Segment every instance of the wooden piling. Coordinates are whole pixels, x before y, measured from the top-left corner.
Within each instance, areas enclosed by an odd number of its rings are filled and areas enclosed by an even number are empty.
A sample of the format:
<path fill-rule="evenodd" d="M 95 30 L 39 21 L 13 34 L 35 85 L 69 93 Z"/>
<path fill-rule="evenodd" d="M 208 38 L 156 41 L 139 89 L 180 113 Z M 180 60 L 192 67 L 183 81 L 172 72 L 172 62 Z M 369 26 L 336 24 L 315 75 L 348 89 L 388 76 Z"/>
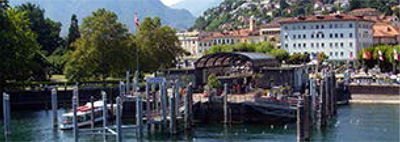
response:
<path fill-rule="evenodd" d="M 320 80 L 320 85 L 318 101 L 319 102 L 318 107 L 319 105 L 318 110 L 318 129 L 320 129 L 325 126 L 325 100 L 324 102 L 325 98 L 325 89 L 324 80 Z"/>
<path fill-rule="evenodd" d="M 304 121 L 304 139 L 307 140 L 310 138 L 310 132 L 312 123 L 310 123 L 311 112 L 310 111 L 310 101 L 311 95 L 310 97 L 309 91 L 307 88 L 304 95 L 304 103 L 303 107 L 304 115 L 303 113 L 304 119 L 303 117 Z"/>
<path fill-rule="evenodd" d="M 8 94 L 4 93 L 3 94 L 3 111 L 4 133 L 5 137 L 6 137 L 11 134 L 11 123 L 10 123 L 11 121 L 10 112 L 11 114 L 10 109 L 10 98 Z"/>
<path fill-rule="evenodd" d="M 136 124 L 138 127 L 138 131 L 137 131 L 139 136 L 143 135 L 142 134 L 143 128 L 142 110 L 142 99 L 140 94 L 137 94 L 136 103 Z"/>
<path fill-rule="evenodd" d="M 79 90 L 78 85 L 75 85 L 73 89 L 73 97 L 74 95 L 77 99 L 77 104 L 79 107 Z"/>
<path fill-rule="evenodd" d="M 229 118 L 228 113 L 228 91 L 227 93 L 228 89 L 227 91 L 228 88 L 226 82 L 224 85 L 224 98 L 223 102 L 224 116 L 224 123 L 229 123 L 228 120 L 228 116 Z"/>
<path fill-rule="evenodd" d="M 73 96 L 72 100 L 73 116 L 73 126 L 74 124 L 73 128 L 74 140 L 76 142 L 78 142 L 79 138 L 79 130 L 78 126 L 77 113 L 78 101 L 77 96 Z"/>
<path fill-rule="evenodd" d="M 193 124 L 193 94 L 192 85 L 190 84 L 189 83 L 188 90 L 189 106 L 189 128 L 191 128 Z"/>
<path fill-rule="evenodd" d="M 305 137 L 304 120 L 304 109 L 303 102 L 302 98 L 299 98 L 297 106 L 297 120 L 296 125 L 297 123 L 297 142 L 303 142 L 307 139 Z"/>
<path fill-rule="evenodd" d="M 331 110 L 331 115 L 334 116 L 336 115 L 337 111 L 336 112 L 337 105 L 337 101 L 336 99 L 337 97 L 336 94 L 337 96 L 336 91 L 336 81 L 335 72 L 332 72 L 331 88 L 331 97 L 332 95 L 331 102 L 332 102 L 331 105 L 332 103 Z"/>
<path fill-rule="evenodd" d="M 128 71 L 126 71 L 126 82 L 125 89 L 126 87 L 125 91 L 125 95 L 128 94 L 129 94 L 130 90 L 130 82 L 129 78 L 130 76 L 130 72 Z"/>
<path fill-rule="evenodd" d="M 58 112 L 57 105 L 57 90 L 56 88 L 52 88 L 51 93 L 52 109 L 52 123 L 53 129 L 57 129 L 58 123 L 58 117 L 57 110 Z"/>
<path fill-rule="evenodd" d="M 174 99 L 175 103 L 175 111 L 173 112 L 177 113 L 174 115 L 177 117 L 181 116 L 180 111 L 179 113 L 180 101 L 180 96 L 179 92 L 180 94 L 179 90 L 180 88 L 179 81 L 177 81 L 175 85 L 176 85 L 175 90 L 175 95 L 174 93 L 175 97 L 175 101 Z"/>
<path fill-rule="evenodd" d="M 189 91 L 188 93 L 189 89 L 187 87 L 185 90 L 186 94 L 184 96 L 184 125 L 185 129 L 189 129 L 190 128 L 189 119 Z"/>
<path fill-rule="evenodd" d="M 331 94 L 330 96 L 331 92 L 331 88 L 330 83 L 331 85 L 330 81 L 331 79 L 330 74 L 329 72 L 326 76 L 325 80 L 324 78 L 325 92 L 325 99 L 324 99 L 326 107 L 325 105 L 325 117 L 327 122 L 329 121 L 331 114 L 330 116 L 331 109 L 330 111 L 331 102 L 331 98 L 330 100 Z"/>
<path fill-rule="evenodd" d="M 94 116 L 95 112 L 94 103 L 94 98 L 92 95 L 90 99 L 91 105 L 91 129 L 94 129 L 95 125 L 95 114 Z"/>
<path fill-rule="evenodd" d="M 162 119 L 162 124 L 164 131 L 167 127 L 167 111 L 166 113 L 167 109 L 167 100 L 166 87 L 165 82 L 162 82 L 161 85 L 161 89 L 160 87 L 161 93 L 161 103 Z"/>
<path fill-rule="evenodd" d="M 316 117 L 317 119 L 316 114 L 317 114 L 316 107 L 317 107 L 316 100 L 315 84 L 315 80 L 314 79 L 310 79 L 310 91 L 309 89 L 310 93 L 310 112 L 311 114 L 310 121 L 311 119 L 310 124 L 314 125 L 312 126 L 316 125 Z"/>
<path fill-rule="evenodd" d="M 122 125 L 121 118 L 121 99 L 122 98 L 118 97 L 116 99 L 116 122 L 117 128 L 116 126 L 117 136 L 117 142 L 121 142 L 122 140 L 122 133 L 121 129 L 122 131 L 121 126 Z"/>
<path fill-rule="evenodd" d="M 106 132 L 107 124 L 107 120 L 108 116 L 107 113 L 108 109 L 107 104 L 107 94 L 103 91 L 100 93 L 102 94 L 103 108 L 103 131 L 104 135 L 107 131 Z"/>
<path fill-rule="evenodd" d="M 150 87 L 149 89 L 150 85 L 149 87 L 150 83 L 148 82 L 146 82 L 146 122 L 147 120 L 146 124 L 146 128 L 148 131 L 149 133 L 150 128 L 151 114 L 150 116 L 151 111 L 150 113 L 151 108 L 150 101 L 150 91 L 149 93 L 150 89 L 149 91 Z"/>
<path fill-rule="evenodd" d="M 176 119 L 175 115 L 176 117 L 175 109 L 176 105 L 175 107 L 175 97 L 176 96 L 172 95 L 169 100 L 170 106 L 170 127 L 169 125 L 170 129 L 170 133 L 172 134 L 176 134 L 177 133 L 176 128 Z"/>

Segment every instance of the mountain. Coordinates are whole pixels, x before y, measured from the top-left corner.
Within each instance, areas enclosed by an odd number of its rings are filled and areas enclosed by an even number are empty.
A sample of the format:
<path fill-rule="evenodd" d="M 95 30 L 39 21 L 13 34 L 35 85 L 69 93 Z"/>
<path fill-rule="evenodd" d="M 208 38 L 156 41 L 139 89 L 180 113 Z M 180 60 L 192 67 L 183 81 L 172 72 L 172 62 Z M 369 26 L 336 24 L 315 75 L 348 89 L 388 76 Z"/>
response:
<path fill-rule="evenodd" d="M 205 11 L 208 9 L 219 5 L 223 0 L 200 0 L 202 1 L 196 0 L 184 0 L 180 2 L 171 6 L 172 8 L 181 9 L 186 9 L 191 12 L 195 17 L 199 16 Z"/>
<path fill-rule="evenodd" d="M 147 16 L 151 17 L 158 16 L 162 19 L 162 23 L 178 29 L 185 29 L 193 25 L 195 17 L 192 16 L 189 11 L 181 9 L 179 10 L 168 7 L 158 0 L 11 0 L 10 3 L 13 6 L 28 2 L 33 3 L 38 5 L 45 10 L 45 16 L 55 21 L 60 21 L 63 25 L 61 35 L 67 35 L 67 30 L 70 24 L 70 19 L 72 14 L 76 14 L 80 23 L 86 16 L 91 15 L 92 11 L 102 8 L 115 12 L 118 16 L 120 22 L 124 23 L 132 32 L 134 29 L 133 18 L 134 12 L 136 12 L 140 20 Z"/>
<path fill-rule="evenodd" d="M 384 13 L 388 15 L 396 11 L 391 11 L 391 6 L 397 6 L 400 2 L 397 0 L 224 0 L 221 4 L 205 11 L 203 15 L 199 16 L 195 21 L 196 22 L 192 28 L 207 31 L 218 31 L 247 28 L 250 17 L 254 17 L 258 24 L 265 24 L 277 19 L 287 17 L 291 17 L 315 15 L 324 15 L 332 13 L 345 13 L 357 8 L 374 8 Z"/>

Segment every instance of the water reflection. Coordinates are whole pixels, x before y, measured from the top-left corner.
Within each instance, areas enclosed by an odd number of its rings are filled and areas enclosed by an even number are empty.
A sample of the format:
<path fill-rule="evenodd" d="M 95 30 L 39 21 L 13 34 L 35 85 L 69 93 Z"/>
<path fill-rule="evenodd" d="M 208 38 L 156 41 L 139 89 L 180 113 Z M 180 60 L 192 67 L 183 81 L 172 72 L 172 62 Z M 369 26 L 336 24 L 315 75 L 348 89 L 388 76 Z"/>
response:
<path fill-rule="evenodd" d="M 337 119 L 331 122 L 327 129 L 320 131 L 313 131 L 311 141 L 400 141 L 399 133 L 399 106 L 387 105 L 352 105 L 341 107 L 338 111 Z M 281 126 L 263 125 L 252 124 L 246 125 L 241 125 L 233 124 L 229 125 L 219 124 L 196 124 L 191 131 L 183 131 L 178 135 L 171 135 L 157 132 L 153 135 L 147 135 L 145 132 L 141 141 L 222 141 L 296 141 L 296 127 L 294 124 Z M 72 131 L 63 131 L 52 129 L 51 115 L 50 111 L 13 111 L 11 117 L 12 135 L 6 139 L 5 135 L 0 135 L 0 141 L 73 141 L 73 136 Z M 123 130 L 123 141 L 138 141 L 138 136 L 135 130 Z M 80 141 L 104 141 L 103 135 L 84 135 L 80 137 Z M 116 141 L 115 136 L 107 136 L 105 141 Z M 59 110 L 58 114 L 61 116 L 66 110 Z M 0 132 L 3 132 L 2 123 Z M 125 121 L 126 124 L 130 122 Z"/>

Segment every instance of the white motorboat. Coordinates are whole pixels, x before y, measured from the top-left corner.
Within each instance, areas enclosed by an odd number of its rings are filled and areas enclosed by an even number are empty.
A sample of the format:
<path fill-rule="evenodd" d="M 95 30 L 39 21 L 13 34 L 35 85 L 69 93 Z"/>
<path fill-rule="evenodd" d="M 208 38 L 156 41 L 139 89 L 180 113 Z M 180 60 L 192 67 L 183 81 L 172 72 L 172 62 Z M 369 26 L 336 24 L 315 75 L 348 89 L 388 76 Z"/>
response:
<path fill-rule="evenodd" d="M 78 127 L 90 126 L 91 124 L 91 119 L 92 109 L 91 104 L 90 102 L 86 104 L 86 105 L 78 107 L 77 110 L 77 117 Z M 62 115 L 62 121 L 60 125 L 60 129 L 63 130 L 73 129 L 74 125 L 73 124 L 73 112 L 71 109 L 71 111 Z M 96 123 L 102 121 L 103 121 L 103 101 L 97 101 L 95 102 L 94 103 L 94 122 Z M 116 108 L 116 104 L 113 105 L 113 111 L 111 111 L 111 104 L 109 104 L 107 105 L 108 113 L 107 111 L 108 117 L 106 118 L 109 118 L 113 116 L 115 116 Z M 112 114 L 110 113 L 113 112 Z"/>

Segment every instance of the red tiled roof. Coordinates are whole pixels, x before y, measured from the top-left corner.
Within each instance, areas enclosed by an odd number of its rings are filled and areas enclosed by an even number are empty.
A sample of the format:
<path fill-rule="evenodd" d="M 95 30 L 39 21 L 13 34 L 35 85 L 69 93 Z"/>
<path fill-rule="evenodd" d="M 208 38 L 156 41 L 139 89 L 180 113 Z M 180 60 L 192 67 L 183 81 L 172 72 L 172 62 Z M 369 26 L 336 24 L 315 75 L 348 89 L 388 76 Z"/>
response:
<path fill-rule="evenodd" d="M 320 16 L 310 16 L 304 17 L 302 16 L 294 18 L 286 19 L 282 20 L 279 22 L 280 24 L 285 23 L 302 22 L 310 22 L 327 21 L 352 21 L 356 20 L 361 21 L 371 21 L 369 20 L 363 19 L 362 17 L 346 15 L 342 14 L 343 15 L 338 15 Z"/>
<path fill-rule="evenodd" d="M 374 24 L 373 27 L 373 37 L 395 37 L 400 35 L 399 31 L 395 28 L 392 26 L 388 24 L 378 23 L 380 24 Z"/>
<path fill-rule="evenodd" d="M 360 12 L 373 11 L 377 11 L 377 9 L 371 8 L 358 8 L 360 9 L 355 9 L 351 11 L 350 12 L 350 13 L 355 12 Z"/>

